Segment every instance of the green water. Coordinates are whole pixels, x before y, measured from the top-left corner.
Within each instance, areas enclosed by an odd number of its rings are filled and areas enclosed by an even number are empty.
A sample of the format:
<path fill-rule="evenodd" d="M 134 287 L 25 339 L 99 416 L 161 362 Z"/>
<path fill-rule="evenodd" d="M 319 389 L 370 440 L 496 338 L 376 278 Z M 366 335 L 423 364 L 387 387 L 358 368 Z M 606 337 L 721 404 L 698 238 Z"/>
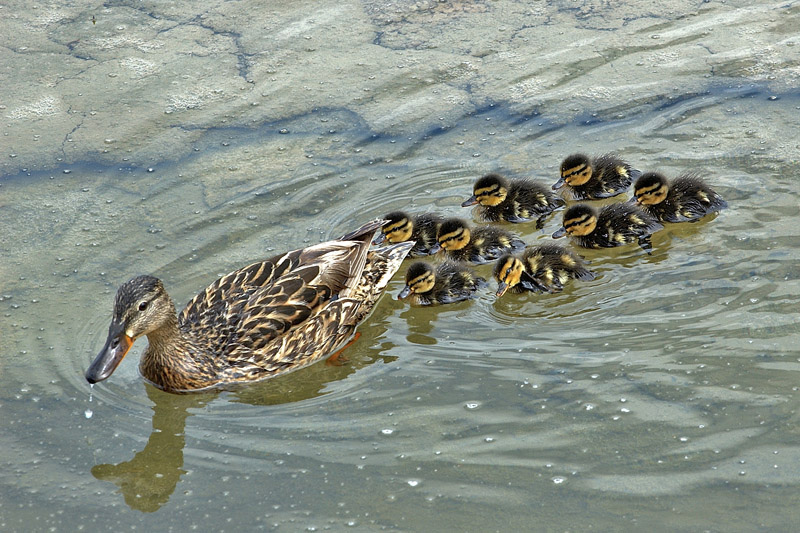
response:
<path fill-rule="evenodd" d="M 686 3 L 610 5 L 497 2 L 274 3 L 226 2 L 200 10 L 189 4 L 72 5 L 11 3 L 0 18 L 4 45 L 0 195 L 4 226 L 0 240 L 0 530 L 232 530 L 563 531 L 608 530 L 716 531 L 793 530 L 798 520 L 798 324 L 800 234 L 798 142 L 798 9 L 794 4 Z M 90 389 L 82 373 L 104 342 L 117 285 L 138 273 L 158 275 L 177 302 L 185 302 L 219 275 L 258 259 L 340 235 L 395 208 L 469 216 L 460 206 L 477 176 L 493 170 L 555 183 L 561 158 L 576 150 L 597 154 L 613 150 L 642 170 L 701 171 L 731 207 L 697 224 L 671 225 L 654 236 L 652 256 L 635 247 L 583 252 L 599 276 L 592 282 L 574 282 L 562 294 L 493 296 L 494 282 L 473 301 L 436 308 L 413 308 L 393 298 L 402 287 L 402 269 L 339 365 L 320 364 L 230 393 L 176 396 L 146 386 L 136 371 L 141 339 L 110 379 Z M 526 242 L 547 241 L 561 220 L 556 214 L 542 228 L 514 225 Z"/>

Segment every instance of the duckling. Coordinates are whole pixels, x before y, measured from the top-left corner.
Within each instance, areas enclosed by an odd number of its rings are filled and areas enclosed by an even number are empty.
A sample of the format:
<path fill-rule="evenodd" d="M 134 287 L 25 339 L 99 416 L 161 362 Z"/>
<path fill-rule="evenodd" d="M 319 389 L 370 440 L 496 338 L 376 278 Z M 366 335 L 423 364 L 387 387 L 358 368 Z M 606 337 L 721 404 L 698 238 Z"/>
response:
<path fill-rule="evenodd" d="M 481 264 L 495 260 L 504 252 L 522 250 L 525 245 L 523 241 L 503 229 L 493 226 L 482 226 L 472 229 L 466 221 L 456 218 L 450 218 L 442 221 L 437 234 L 437 242 L 431 250 L 432 254 L 444 250 L 452 260 Z"/>
<path fill-rule="evenodd" d="M 560 167 L 561 177 L 552 187 L 555 191 L 567 185 L 562 194 L 572 200 L 585 200 L 612 197 L 624 193 L 630 186 L 633 180 L 640 176 L 641 172 L 632 168 L 627 162 L 611 154 L 606 154 L 591 159 L 583 154 L 573 154 L 564 159 Z"/>
<path fill-rule="evenodd" d="M 544 217 L 565 204 L 564 200 L 550 191 L 543 185 L 537 182 L 526 179 L 509 180 L 498 174 L 491 173 L 479 178 L 473 186 L 473 195 L 462 203 L 462 207 L 479 204 L 478 213 L 482 220 L 491 222 L 504 221 L 515 223 L 528 222 L 536 217 L 538 229 L 542 227 Z"/>
<path fill-rule="evenodd" d="M 586 204 L 578 204 L 571 207 L 564 213 L 562 227 L 552 234 L 552 238 L 560 238 L 567 234 L 574 238 L 575 243 L 583 247 L 592 248 L 614 247 L 636 242 L 647 252 L 651 254 L 652 246 L 649 236 L 654 232 L 663 228 L 656 218 L 636 206 L 629 203 L 615 203 L 601 208 L 599 212 L 594 208 Z"/>
<path fill-rule="evenodd" d="M 527 247 L 520 257 L 505 253 L 496 263 L 493 274 L 498 283 L 497 297 L 501 297 L 507 290 L 517 293 L 527 291 L 552 293 L 561 291 L 564 285 L 570 278 L 588 281 L 595 279 L 595 274 L 586 267 L 584 261 L 577 253 L 557 244 L 546 244 Z"/>
<path fill-rule="evenodd" d="M 418 305 L 444 304 L 458 302 L 472 298 L 478 289 L 488 285 L 485 279 L 477 276 L 473 270 L 464 265 L 452 261 L 446 260 L 435 267 L 429 263 L 418 261 L 410 265 L 405 277 L 406 285 L 397 296 L 398 300 L 411 296 L 412 302 Z"/>
<path fill-rule="evenodd" d="M 647 212 L 663 222 L 695 222 L 709 213 L 716 212 L 727 207 L 727 202 L 704 182 L 696 173 L 684 173 L 670 182 L 665 176 L 656 172 L 649 172 L 642 175 L 636 182 L 634 186 L 634 200 Z"/>
<path fill-rule="evenodd" d="M 418 257 L 429 255 L 431 248 L 436 244 L 437 230 L 444 217 L 435 213 L 422 213 L 411 216 L 404 211 L 395 211 L 386 215 L 382 218 L 387 221 L 373 241 L 373 244 L 381 244 L 385 239 L 390 243 L 396 243 L 408 241 L 416 241 L 408 256 Z"/>

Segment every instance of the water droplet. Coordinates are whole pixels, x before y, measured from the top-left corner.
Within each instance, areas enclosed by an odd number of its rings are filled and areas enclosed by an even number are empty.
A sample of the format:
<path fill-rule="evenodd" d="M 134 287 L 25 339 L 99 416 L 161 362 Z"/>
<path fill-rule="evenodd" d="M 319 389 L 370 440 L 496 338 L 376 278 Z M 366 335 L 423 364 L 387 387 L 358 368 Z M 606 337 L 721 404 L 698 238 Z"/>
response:
<path fill-rule="evenodd" d="M 558 484 L 562 484 L 565 480 L 565 478 L 563 477 L 557 476 L 559 477 L 553 477 L 552 479 L 553 483 Z"/>
<path fill-rule="evenodd" d="M 88 419 L 92 418 L 93 414 L 93 412 L 91 409 L 87 408 L 84 413 L 86 419 Z"/>
<path fill-rule="evenodd" d="M 384 428 L 386 429 L 382 429 L 381 432 L 384 435 L 391 435 L 394 431 L 395 430 L 388 428 Z"/>
<path fill-rule="evenodd" d="M 479 407 L 481 403 L 477 402 L 467 402 L 464 406 L 468 409 L 475 409 Z"/>
<path fill-rule="evenodd" d="M 408 485 L 412 487 L 416 487 L 420 484 L 420 480 L 412 479 L 407 481 Z"/>

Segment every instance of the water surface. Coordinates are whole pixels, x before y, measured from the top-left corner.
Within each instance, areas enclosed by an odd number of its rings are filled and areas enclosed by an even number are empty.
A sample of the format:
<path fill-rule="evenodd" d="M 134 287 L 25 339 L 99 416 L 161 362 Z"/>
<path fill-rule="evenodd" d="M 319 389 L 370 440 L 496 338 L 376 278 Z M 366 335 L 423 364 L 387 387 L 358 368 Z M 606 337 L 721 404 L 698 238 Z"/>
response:
<path fill-rule="evenodd" d="M 798 520 L 797 348 L 798 262 L 798 69 L 796 4 L 688 3 L 608 5 L 501 2 L 286 3 L 263 8 L 247 2 L 218 4 L 201 13 L 189 4 L 96 6 L 10 5 L 1 21 L 12 75 L 4 74 L 1 200 L 3 214 L 0 359 L 1 526 L 10 530 L 145 529 L 432 530 L 790 530 Z M 555 182 L 560 159 L 576 149 L 596 154 L 613 150 L 643 170 L 702 171 L 731 207 L 697 224 L 672 225 L 654 236 L 652 256 L 635 247 L 583 252 L 599 276 L 556 295 L 493 297 L 493 284 L 472 302 L 426 310 L 392 299 L 403 285 L 398 274 L 339 366 L 322 363 L 236 391 L 178 396 L 144 385 L 135 366 L 145 343 L 140 340 L 112 378 L 90 390 L 82 374 L 105 340 L 114 294 L 119 283 L 141 272 L 161 276 L 176 302 L 185 302 L 219 275 L 259 258 L 329 239 L 396 208 L 470 216 L 460 205 L 475 178 L 490 170 Z M 547 240 L 560 223 L 557 214 L 540 231 L 531 225 L 509 227 L 530 243 Z"/>

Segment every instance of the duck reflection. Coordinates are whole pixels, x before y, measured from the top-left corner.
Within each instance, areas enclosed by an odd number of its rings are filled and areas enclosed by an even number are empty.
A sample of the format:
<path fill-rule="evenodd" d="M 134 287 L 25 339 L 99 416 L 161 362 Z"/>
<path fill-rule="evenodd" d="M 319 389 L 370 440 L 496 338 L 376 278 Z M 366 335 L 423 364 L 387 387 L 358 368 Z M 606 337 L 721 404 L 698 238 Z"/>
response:
<path fill-rule="evenodd" d="M 182 475 L 187 472 L 183 468 L 183 451 L 185 444 L 185 423 L 190 413 L 188 409 L 202 407 L 212 399 L 216 394 L 189 395 L 183 396 L 166 393 L 148 384 L 146 388 L 148 397 L 153 403 L 152 431 L 145 447 L 130 460 L 117 464 L 100 464 L 93 467 L 90 473 L 99 480 L 109 481 L 118 485 L 127 505 L 132 508 L 144 512 L 154 512 L 167 502 L 174 491 Z"/>
<path fill-rule="evenodd" d="M 361 334 L 334 363 L 323 362 L 268 380 L 221 391 L 180 395 L 165 392 L 149 384 L 145 384 L 146 392 L 153 404 L 152 428 L 147 444 L 130 460 L 115 464 L 98 464 L 90 470 L 96 479 L 117 484 L 129 508 L 144 512 L 155 512 L 167 503 L 186 471 L 184 467 L 184 450 L 186 442 L 186 423 L 188 418 L 214 400 L 222 400 L 253 405 L 281 405 L 315 398 L 331 392 L 330 384 L 341 381 L 358 370 L 380 360 L 387 363 L 397 358 L 385 353 L 393 347 L 379 342 L 388 327 L 386 316 L 392 312 L 393 308 L 374 313 L 368 323 L 358 327 Z"/>

